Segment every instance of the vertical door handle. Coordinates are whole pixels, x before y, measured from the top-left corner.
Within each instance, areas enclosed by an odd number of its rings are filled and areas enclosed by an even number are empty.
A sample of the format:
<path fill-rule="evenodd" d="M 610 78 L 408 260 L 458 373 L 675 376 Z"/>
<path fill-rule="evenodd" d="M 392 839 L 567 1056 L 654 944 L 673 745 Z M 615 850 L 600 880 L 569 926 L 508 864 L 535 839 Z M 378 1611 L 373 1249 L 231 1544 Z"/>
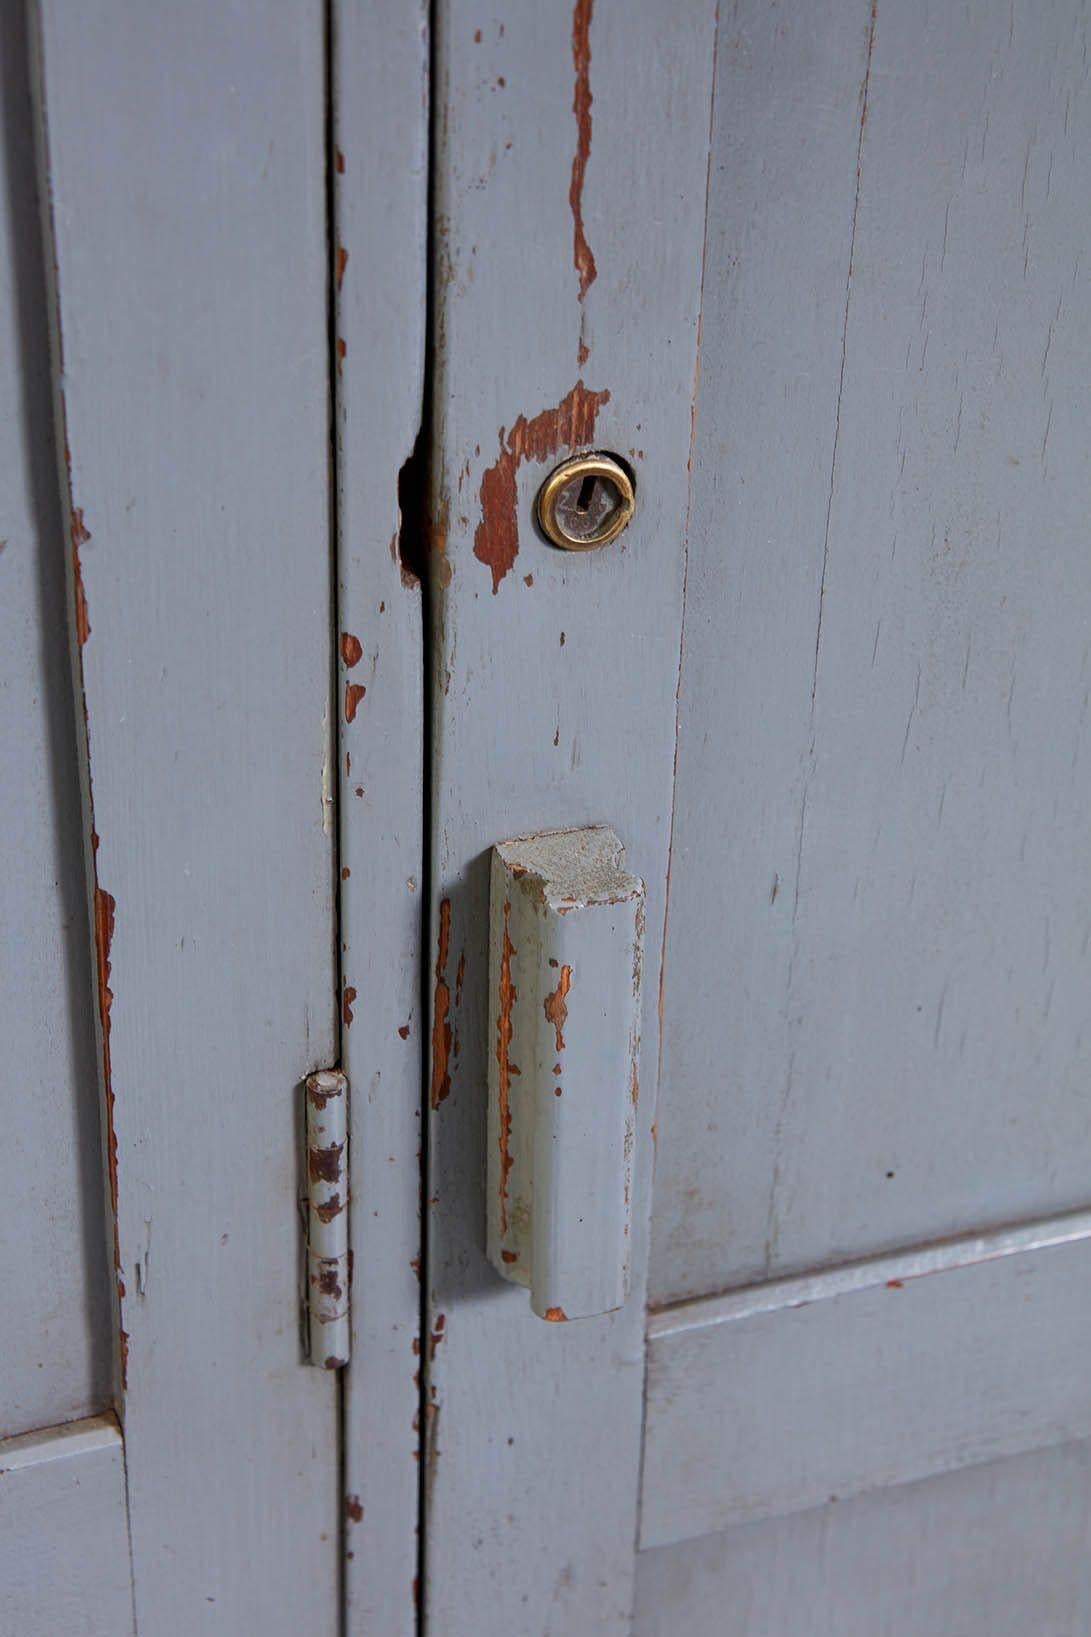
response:
<path fill-rule="evenodd" d="M 488 1255 L 502 1277 L 529 1287 L 532 1311 L 546 1320 L 576 1319 L 621 1307 L 628 1293 L 645 885 L 624 869 L 624 847 L 611 828 L 596 826 L 531 835 L 499 844 L 491 851 L 488 1188 Z"/>

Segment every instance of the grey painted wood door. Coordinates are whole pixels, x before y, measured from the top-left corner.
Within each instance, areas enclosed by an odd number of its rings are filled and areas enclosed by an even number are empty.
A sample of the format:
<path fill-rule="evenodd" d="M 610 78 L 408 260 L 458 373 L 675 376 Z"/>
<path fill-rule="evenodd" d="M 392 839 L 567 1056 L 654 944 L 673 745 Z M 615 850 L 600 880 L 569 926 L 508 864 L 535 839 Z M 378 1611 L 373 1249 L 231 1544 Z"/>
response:
<path fill-rule="evenodd" d="M 13 753 L 4 798 L 6 956 L 26 948 L 4 993 L 8 1092 L 19 1138 L 4 1150 L 3 1220 L 16 1256 L 5 1335 L 0 1462 L 0 1625 L 29 1634 L 337 1633 L 340 1623 L 339 1379 L 308 1364 L 299 1333 L 299 1082 L 338 1057 L 333 749 L 325 18 L 323 6 L 81 7 L 47 0 L 32 8 L 32 57 L 19 5 L 4 5 L 6 176 L 13 205 L 0 299 L 4 334 L 4 678 Z"/>
<path fill-rule="evenodd" d="M 451 0 L 437 8 L 432 745 L 432 1083 L 429 1139 L 426 1628 L 431 1633 L 844 1633 L 1075 1634 L 1091 1627 L 1086 1306 L 1091 1271 L 1087 1030 L 1088 634 L 1086 387 L 1089 360 L 1087 6 L 982 0 L 961 8 L 837 0 L 792 10 L 770 3 L 476 9 Z M 509 836 L 595 821 L 613 826 L 647 889 L 648 950 L 639 1081 L 633 1293 L 619 1313 L 545 1325 L 485 1259 L 484 1143 L 488 1018 L 488 849 Z M 638 512 L 615 545 L 576 556 L 549 547 L 533 522 L 536 489 L 560 457 L 587 447 L 615 452 L 635 469 Z"/>

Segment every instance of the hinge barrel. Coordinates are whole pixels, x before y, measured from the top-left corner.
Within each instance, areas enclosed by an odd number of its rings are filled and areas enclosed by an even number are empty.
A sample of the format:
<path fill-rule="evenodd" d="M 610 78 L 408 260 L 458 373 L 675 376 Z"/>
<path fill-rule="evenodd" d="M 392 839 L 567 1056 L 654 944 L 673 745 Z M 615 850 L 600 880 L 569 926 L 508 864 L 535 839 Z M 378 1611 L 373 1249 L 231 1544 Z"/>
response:
<path fill-rule="evenodd" d="M 349 1363 L 351 1339 L 350 1299 L 351 1257 L 349 1246 L 348 1079 L 340 1070 L 325 1070 L 308 1076 L 306 1085 L 307 1204 L 307 1293 L 310 1362 L 320 1368 L 337 1369 Z"/>

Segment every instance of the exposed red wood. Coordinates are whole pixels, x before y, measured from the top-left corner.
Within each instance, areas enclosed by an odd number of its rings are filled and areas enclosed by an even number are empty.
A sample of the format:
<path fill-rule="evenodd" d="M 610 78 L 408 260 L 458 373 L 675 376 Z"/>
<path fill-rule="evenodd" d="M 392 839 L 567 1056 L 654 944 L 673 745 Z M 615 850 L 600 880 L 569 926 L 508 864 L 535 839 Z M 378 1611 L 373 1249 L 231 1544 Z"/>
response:
<path fill-rule="evenodd" d="M 347 668 L 351 668 L 358 664 L 362 656 L 362 645 L 357 637 L 349 632 L 342 632 L 340 639 L 340 650 L 343 661 Z"/>
<path fill-rule="evenodd" d="M 568 1011 L 566 1000 L 571 984 L 571 965 L 565 964 L 560 970 L 557 988 L 546 996 L 542 1006 L 546 1017 L 555 1030 L 556 1042 L 556 1049 L 559 1053 L 564 1047 L 563 1029 L 567 1019 Z M 559 1066 L 555 1072 L 559 1072 Z"/>
<path fill-rule="evenodd" d="M 592 137 L 590 70 L 590 27 L 594 0 L 576 0 L 573 13 L 572 36 L 572 54 L 575 76 L 573 107 L 577 129 L 577 145 L 572 165 L 569 199 L 574 225 L 574 262 L 579 281 L 579 298 L 582 303 L 591 284 L 597 276 L 595 260 L 587 239 L 583 219 L 583 190 Z M 581 341 L 581 365 L 586 359 L 586 350 Z"/>
<path fill-rule="evenodd" d="M 507 1232 L 507 1181 L 513 1162 L 510 1145 L 511 1130 L 510 1077 L 521 1073 L 519 1067 L 510 1061 L 509 1052 L 513 1031 L 512 1009 L 519 993 L 511 979 L 511 961 L 516 952 L 509 936 L 510 902 L 505 902 L 503 909 L 503 923 L 500 962 L 496 1051 L 498 1068 L 499 1217 L 501 1235 Z"/>
<path fill-rule="evenodd" d="M 72 507 L 70 531 L 75 599 L 75 620 L 78 645 L 82 649 L 91 631 L 88 613 L 88 607 L 83 583 L 79 548 L 91 538 L 90 532 L 84 526 L 82 508 Z"/>
<path fill-rule="evenodd" d="M 440 920 L 435 978 L 435 991 L 433 1008 L 431 1106 L 434 1110 L 446 1099 L 450 1090 L 449 1060 L 451 1045 L 451 1027 L 449 1022 L 450 990 L 446 977 L 450 940 L 450 901 L 444 898 L 439 907 Z"/>
<path fill-rule="evenodd" d="M 598 411 L 610 398 L 609 390 L 590 391 L 580 379 L 555 408 L 542 410 L 529 420 L 521 414 L 508 432 L 500 428 L 498 458 L 482 475 L 480 486 L 480 518 L 475 531 L 473 554 L 491 571 L 493 594 L 497 593 L 501 581 L 513 566 L 519 550 L 516 475 L 523 460 L 545 461 L 561 451 L 572 452 L 593 442 Z"/>

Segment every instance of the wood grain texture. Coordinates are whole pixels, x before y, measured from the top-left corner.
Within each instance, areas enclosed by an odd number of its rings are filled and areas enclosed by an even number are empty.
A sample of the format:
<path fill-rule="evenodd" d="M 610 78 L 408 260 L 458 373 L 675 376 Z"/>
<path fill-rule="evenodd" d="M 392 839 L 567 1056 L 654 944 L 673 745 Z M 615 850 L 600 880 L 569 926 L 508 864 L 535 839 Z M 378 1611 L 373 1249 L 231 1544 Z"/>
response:
<path fill-rule="evenodd" d="M 658 1302 L 1086 1203 L 1089 1149 L 1086 1013 L 1089 912 L 1082 881 L 1091 772 L 1085 749 L 1091 586 L 1086 571 L 1087 474 L 1082 404 L 1090 361 L 1084 157 L 1091 134 L 1083 4 L 871 7 L 863 0 L 790 17 L 755 2 L 721 36 L 722 95 L 715 145 L 701 395 L 698 401 L 690 588 L 681 702 L 678 816 L 667 969 L 664 1083 L 652 1291 Z"/>
<path fill-rule="evenodd" d="M 18 0 L 0 3 L 0 130 L 0 475 L 0 693 L 4 775 L 0 788 L 0 944 L 3 948 L 0 1017 L 4 1045 L 5 1135 L 0 1147 L 0 1196 L 5 1244 L 3 1322 L 0 1331 L 0 1435 L 7 1436 L 99 1410 L 110 1402 L 112 1359 L 107 1251 L 74 714 L 66 652 L 65 552 L 53 451 L 46 285 L 35 189 L 34 134 L 24 5 Z"/>
<path fill-rule="evenodd" d="M 46 181 L 57 284 L 55 354 L 70 536 L 76 557 L 73 598 L 89 752 L 88 819 L 102 1038 L 116 1203 L 120 1360 L 138 1626 L 168 1636 L 337 1629 L 337 1381 L 304 1365 L 299 1332 L 299 1081 L 334 1053 L 333 864 L 328 761 L 332 731 L 323 20 L 321 5 L 149 8 L 117 0 L 84 13 L 60 0 L 39 6 Z"/>
<path fill-rule="evenodd" d="M 0 1442 L 0 1575 L 3 1587 L 3 1618 L 7 1630 L 22 1637 L 53 1637 L 62 1632 L 81 1637 L 133 1637 L 134 1623 L 122 1437 L 113 1415 L 91 1418 Z"/>
<path fill-rule="evenodd" d="M 1078 1361 L 1091 1341 L 1091 1322 L 1083 1299 L 1091 1285 L 1091 1225 L 1085 1212 L 1040 1234 L 1043 1246 L 995 1255 L 987 1239 L 963 1245 L 964 1263 L 936 1273 L 913 1252 L 872 1263 L 854 1289 L 842 1272 L 791 1280 L 676 1310 L 687 1322 L 671 1327 L 671 1310 L 655 1317 L 650 1337 L 641 1521 L 641 1543 L 654 1547 L 922 1477 L 1091 1435 L 1091 1403 Z"/>
<path fill-rule="evenodd" d="M 334 185 L 338 564 L 341 924 L 343 981 L 342 1060 L 350 1075 L 354 1200 L 351 1228 L 354 1258 L 353 1363 L 346 1377 L 344 1434 L 347 1632 L 407 1637 L 416 1630 L 419 1408 L 421 1019 L 423 694 L 421 589 L 398 560 L 399 470 L 412 452 L 422 413 L 427 231 L 427 7 L 418 0 L 337 0 L 333 10 Z"/>
<path fill-rule="evenodd" d="M 636 1637 L 801 1637 L 918 1637 L 931 1631 L 949 1637 L 1072 1637 L 1091 1628 L 1091 1446 L 1080 1443 L 1005 1460 L 641 1554 L 638 1561 Z"/>
<path fill-rule="evenodd" d="M 667 869 L 691 417 L 707 165 L 714 23 L 712 5 L 517 7 L 490 14 L 453 0 L 439 7 L 436 416 L 432 954 L 435 979 L 430 1136 L 428 1454 L 425 1466 L 427 1627 L 433 1637 L 496 1632 L 534 1636 L 629 1630 L 642 1382 L 646 1229 L 657 1052 L 656 995 Z M 650 967 L 645 986 L 634 1198 L 633 1295 L 620 1313 L 575 1324 L 539 1322 L 522 1292 L 496 1277 L 485 1257 L 485 1175 L 489 848 L 504 837 L 595 822 L 610 822 L 626 845 L 626 866 L 646 881 Z M 536 488 L 555 462 L 587 443 L 618 453 L 636 468 L 637 516 L 616 546 L 575 556 L 545 546 L 531 521 Z"/>

